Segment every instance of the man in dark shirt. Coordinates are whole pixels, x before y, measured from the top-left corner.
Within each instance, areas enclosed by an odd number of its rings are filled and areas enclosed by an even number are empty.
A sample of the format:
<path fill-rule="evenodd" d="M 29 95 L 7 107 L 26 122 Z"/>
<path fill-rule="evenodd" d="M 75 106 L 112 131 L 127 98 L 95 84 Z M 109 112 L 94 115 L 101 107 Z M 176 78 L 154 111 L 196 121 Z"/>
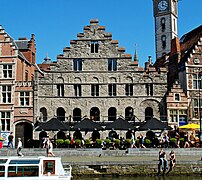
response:
<path fill-rule="evenodd" d="M 13 140 L 14 136 L 13 138 L 13 133 L 12 131 L 8 137 L 8 144 L 7 148 L 11 147 L 12 149 L 13 147 Z"/>

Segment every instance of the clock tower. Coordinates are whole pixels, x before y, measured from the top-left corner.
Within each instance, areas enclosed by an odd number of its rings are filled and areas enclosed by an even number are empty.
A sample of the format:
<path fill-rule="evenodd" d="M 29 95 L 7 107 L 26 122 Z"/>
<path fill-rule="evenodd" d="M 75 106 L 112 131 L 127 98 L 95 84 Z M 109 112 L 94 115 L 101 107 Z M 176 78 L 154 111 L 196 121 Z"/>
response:
<path fill-rule="evenodd" d="M 153 0 L 154 13 L 155 23 L 155 34 L 156 54 L 156 58 L 159 58 L 168 53 L 171 51 L 171 40 L 176 37 L 178 36 L 177 30 L 178 10 L 178 0 Z"/>

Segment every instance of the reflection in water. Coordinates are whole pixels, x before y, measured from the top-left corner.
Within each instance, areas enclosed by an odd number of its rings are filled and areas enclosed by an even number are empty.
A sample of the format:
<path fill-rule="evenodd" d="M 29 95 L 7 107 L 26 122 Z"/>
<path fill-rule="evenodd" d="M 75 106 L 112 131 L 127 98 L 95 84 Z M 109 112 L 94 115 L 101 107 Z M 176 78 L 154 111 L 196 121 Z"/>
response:
<path fill-rule="evenodd" d="M 110 177 L 92 178 L 91 177 L 87 178 L 73 178 L 73 180 L 202 180 L 202 177 L 184 176 L 176 176 L 178 177 L 174 176 L 157 176 L 155 177 L 122 177 L 118 178 Z"/>

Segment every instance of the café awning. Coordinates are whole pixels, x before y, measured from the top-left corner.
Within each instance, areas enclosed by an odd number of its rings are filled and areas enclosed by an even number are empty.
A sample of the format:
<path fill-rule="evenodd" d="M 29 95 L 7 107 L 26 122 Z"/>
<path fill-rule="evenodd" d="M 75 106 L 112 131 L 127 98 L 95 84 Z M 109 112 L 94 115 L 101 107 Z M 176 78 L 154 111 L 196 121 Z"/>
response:
<path fill-rule="evenodd" d="M 62 121 L 60 121 L 60 120 L 56 118 L 53 118 L 48 121 L 40 123 L 38 127 L 34 130 L 37 131 L 43 131 L 41 130 L 48 131 L 65 131 L 70 130 L 70 126 L 69 126 Z"/>

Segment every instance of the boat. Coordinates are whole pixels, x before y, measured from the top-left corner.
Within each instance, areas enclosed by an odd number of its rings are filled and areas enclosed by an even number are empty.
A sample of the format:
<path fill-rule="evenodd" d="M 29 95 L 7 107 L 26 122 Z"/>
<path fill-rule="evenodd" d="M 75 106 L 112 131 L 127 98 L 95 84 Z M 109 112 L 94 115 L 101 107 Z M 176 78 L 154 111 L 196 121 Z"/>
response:
<path fill-rule="evenodd" d="M 37 157 L 16 157 L 12 156 L 14 157 L 0 157 L 0 180 L 2 179 L 21 180 L 25 179 L 28 180 L 59 180 L 57 179 L 64 180 L 70 180 L 71 178 L 71 172 L 72 168 L 70 164 L 65 169 L 63 166 L 60 157 L 47 157 L 43 156 Z"/>

